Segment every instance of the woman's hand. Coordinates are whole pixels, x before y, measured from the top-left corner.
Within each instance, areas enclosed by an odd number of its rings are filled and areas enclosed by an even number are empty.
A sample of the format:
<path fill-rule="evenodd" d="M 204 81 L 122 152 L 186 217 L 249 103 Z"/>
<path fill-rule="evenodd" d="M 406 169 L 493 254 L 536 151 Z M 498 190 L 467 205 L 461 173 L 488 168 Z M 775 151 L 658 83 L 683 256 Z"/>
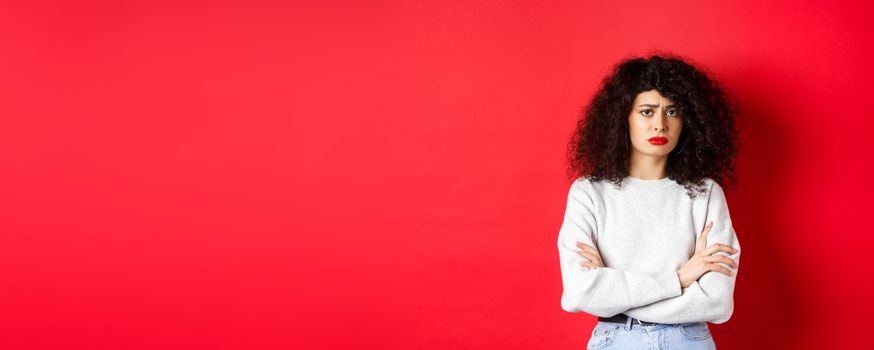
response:
<path fill-rule="evenodd" d="M 736 253 L 736 250 L 730 246 L 718 243 L 714 244 L 709 247 L 705 247 L 707 237 L 714 222 L 709 222 L 699 237 L 695 252 L 692 258 L 683 265 L 677 272 L 680 283 L 682 288 L 686 288 L 708 271 L 715 271 L 731 276 L 732 272 L 718 263 L 724 263 L 734 268 L 738 267 L 736 262 L 727 256 L 721 255 L 712 255 L 718 252 L 726 252 L 730 254 Z"/>
<path fill-rule="evenodd" d="M 580 255 L 588 261 L 583 261 L 580 265 L 584 267 L 594 268 L 601 267 L 605 267 L 600 255 L 599 251 L 594 247 L 585 244 L 580 242 L 575 242 L 578 248 L 583 250 L 576 253 Z"/>

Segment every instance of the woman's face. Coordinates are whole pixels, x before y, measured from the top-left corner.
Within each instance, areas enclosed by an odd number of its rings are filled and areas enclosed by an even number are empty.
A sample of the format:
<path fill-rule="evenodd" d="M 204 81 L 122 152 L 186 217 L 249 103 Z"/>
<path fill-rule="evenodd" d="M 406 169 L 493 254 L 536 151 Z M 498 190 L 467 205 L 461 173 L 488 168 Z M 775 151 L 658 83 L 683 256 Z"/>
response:
<path fill-rule="evenodd" d="M 637 95 L 628 118 L 631 143 L 633 148 L 630 152 L 651 156 L 665 156 L 675 148 L 683 127 L 683 121 L 673 101 L 664 97 L 656 90 L 648 90 Z"/>

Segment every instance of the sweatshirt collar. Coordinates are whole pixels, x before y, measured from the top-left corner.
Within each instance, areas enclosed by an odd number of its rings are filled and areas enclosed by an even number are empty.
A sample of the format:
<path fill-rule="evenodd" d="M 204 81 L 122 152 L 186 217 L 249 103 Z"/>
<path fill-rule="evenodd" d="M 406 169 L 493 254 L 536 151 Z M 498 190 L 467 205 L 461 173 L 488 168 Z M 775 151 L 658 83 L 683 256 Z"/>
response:
<path fill-rule="evenodd" d="M 636 187 L 666 187 L 676 182 L 672 179 L 670 177 L 666 177 L 661 179 L 649 180 L 642 179 L 630 176 L 626 176 L 623 181 L 625 183 L 631 186 Z"/>

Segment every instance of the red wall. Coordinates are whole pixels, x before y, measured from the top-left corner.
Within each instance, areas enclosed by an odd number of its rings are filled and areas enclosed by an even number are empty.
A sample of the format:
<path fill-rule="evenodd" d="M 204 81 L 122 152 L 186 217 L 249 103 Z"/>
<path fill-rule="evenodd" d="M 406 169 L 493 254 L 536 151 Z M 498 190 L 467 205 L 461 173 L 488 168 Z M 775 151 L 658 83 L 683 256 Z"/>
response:
<path fill-rule="evenodd" d="M 867 333 L 874 292 L 869 168 L 874 130 L 871 59 L 872 5 L 863 1 L 688 2 L 667 4 L 642 1 L 579 2 L 491 1 L 376 2 L 196 1 L 51 1 L 7 4 L 0 14 L 0 289 L 0 348 L 9 349 L 267 349 L 271 348 L 566 349 L 585 347 L 595 317 L 560 310 L 561 281 L 555 244 L 570 181 L 564 174 L 564 148 L 578 113 L 610 66 L 626 56 L 663 50 L 691 57 L 723 80 L 743 109 L 739 186 L 727 193 L 732 215 L 744 251 L 731 321 L 711 327 L 720 349 L 776 348 L 813 349 L 874 346 Z"/>

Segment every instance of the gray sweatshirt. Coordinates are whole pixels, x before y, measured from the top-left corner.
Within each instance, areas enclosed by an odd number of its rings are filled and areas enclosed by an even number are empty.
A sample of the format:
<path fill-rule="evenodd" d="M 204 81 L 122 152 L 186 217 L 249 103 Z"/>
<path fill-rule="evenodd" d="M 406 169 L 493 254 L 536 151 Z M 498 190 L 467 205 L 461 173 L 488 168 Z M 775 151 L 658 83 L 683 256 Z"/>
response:
<path fill-rule="evenodd" d="M 707 222 L 714 221 L 705 246 L 720 243 L 732 246 L 737 252 L 732 255 L 720 251 L 717 255 L 727 255 L 739 264 L 740 245 L 732 225 L 726 200 L 722 187 L 712 179 L 706 178 L 708 191 L 693 199 L 688 196 L 684 187 L 671 179 L 649 180 L 627 177 L 623 181 L 621 190 L 606 181 L 593 181 L 580 177 L 570 187 L 564 219 L 558 235 L 558 248 L 563 288 L 560 307 L 567 312 L 584 312 L 605 318 L 621 313 L 644 321 L 664 323 L 683 323 L 704 321 L 717 324 L 727 322 L 733 311 L 733 292 L 738 270 L 724 264 L 719 264 L 733 272 L 730 277 L 720 272 L 708 271 L 687 288 L 682 288 L 676 271 L 694 255 L 696 242 Z M 585 260 L 578 252 L 577 241 L 596 247 L 606 267 L 591 269 L 578 265 Z"/>

